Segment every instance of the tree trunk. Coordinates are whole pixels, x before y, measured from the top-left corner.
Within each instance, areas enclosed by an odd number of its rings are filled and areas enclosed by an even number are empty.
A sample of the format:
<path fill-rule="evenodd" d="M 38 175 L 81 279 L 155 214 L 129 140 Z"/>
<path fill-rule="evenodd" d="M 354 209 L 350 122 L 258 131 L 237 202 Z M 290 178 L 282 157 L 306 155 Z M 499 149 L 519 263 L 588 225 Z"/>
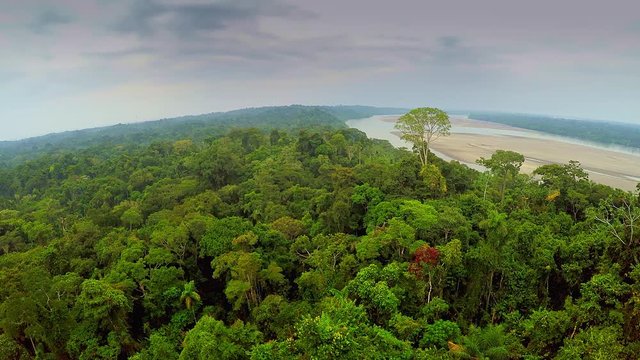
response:
<path fill-rule="evenodd" d="M 431 299 L 432 291 L 433 288 L 432 283 L 432 277 L 431 273 L 429 273 L 428 278 L 429 289 L 428 291 L 427 304 L 430 303 Z"/>
<path fill-rule="evenodd" d="M 490 300 L 492 293 L 493 281 L 494 273 L 492 270 L 490 273 L 488 291 L 486 301 L 486 308 L 485 306 L 486 311 L 488 311 Z"/>
<path fill-rule="evenodd" d="M 429 143 L 427 142 L 425 142 L 425 146 L 424 161 L 423 165 L 425 165 L 425 167 L 428 163 L 429 145 Z"/>

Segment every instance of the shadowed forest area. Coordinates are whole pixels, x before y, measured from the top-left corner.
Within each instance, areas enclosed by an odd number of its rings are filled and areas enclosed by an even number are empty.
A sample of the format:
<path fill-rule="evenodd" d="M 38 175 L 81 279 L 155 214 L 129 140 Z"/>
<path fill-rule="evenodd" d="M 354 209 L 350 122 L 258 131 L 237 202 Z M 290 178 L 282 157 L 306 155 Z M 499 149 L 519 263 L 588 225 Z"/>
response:
<path fill-rule="evenodd" d="M 386 141 L 368 139 L 361 131 L 345 128 L 343 121 L 354 113 L 332 113 L 318 108 L 296 107 L 252 113 L 227 122 L 169 121 L 153 123 L 150 132 L 126 130 L 140 125 L 121 125 L 114 134 L 103 138 L 84 131 L 4 150 L 0 173 L 0 359 L 496 359 L 636 359 L 640 349 L 640 201 L 638 193 L 627 193 L 590 182 L 578 163 L 541 166 L 533 177 L 519 173 L 518 155 L 504 151 L 483 162 L 490 169 L 483 174 L 454 161 L 445 162 L 431 154 L 428 166 L 423 166 L 417 153 L 393 147 Z"/>

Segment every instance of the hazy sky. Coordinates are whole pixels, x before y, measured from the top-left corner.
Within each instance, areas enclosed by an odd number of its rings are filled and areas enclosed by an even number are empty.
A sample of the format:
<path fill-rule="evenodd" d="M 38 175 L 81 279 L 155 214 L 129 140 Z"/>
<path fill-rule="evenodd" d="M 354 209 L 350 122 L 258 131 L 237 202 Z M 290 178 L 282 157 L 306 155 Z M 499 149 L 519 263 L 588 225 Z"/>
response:
<path fill-rule="evenodd" d="M 0 139 L 12 139 L 56 131 L 261 105 L 308 104 L 355 104 L 410 107 L 416 106 L 513 111 L 640 122 L 640 3 L 636 0 L 450 0 L 446 1 L 414 0 L 95 0 L 0 0 Z"/>

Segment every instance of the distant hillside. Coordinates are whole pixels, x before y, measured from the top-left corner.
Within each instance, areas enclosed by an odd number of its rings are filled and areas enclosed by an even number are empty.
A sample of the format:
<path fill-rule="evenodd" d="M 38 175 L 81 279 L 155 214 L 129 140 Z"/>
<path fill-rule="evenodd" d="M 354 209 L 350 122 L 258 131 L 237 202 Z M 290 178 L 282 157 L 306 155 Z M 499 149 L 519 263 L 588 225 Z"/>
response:
<path fill-rule="evenodd" d="M 583 120 L 569 119 L 535 115 L 481 112 L 471 112 L 469 117 L 473 119 L 487 121 L 563 136 L 609 145 L 617 145 L 640 149 L 640 125 L 616 122 Z"/>
<path fill-rule="evenodd" d="M 179 117 L 129 124 L 120 124 L 112 126 L 56 133 L 17 141 L 8 141 L 0 142 L 0 166 L 36 156 L 42 153 L 86 148 L 98 145 L 104 146 L 133 144 L 140 145 L 154 142 L 187 138 L 197 140 L 201 140 L 224 133 L 235 127 L 254 127 L 264 129 L 277 128 L 294 130 L 322 127 L 336 128 L 345 127 L 344 121 L 348 119 L 403 112 L 403 109 L 367 107 L 363 106 L 314 106 L 293 105 L 289 106 L 250 108 L 231 111 Z"/>
<path fill-rule="evenodd" d="M 321 108 L 330 113 L 339 119 L 344 121 L 352 119 L 358 119 L 370 117 L 376 115 L 392 115 L 403 114 L 409 111 L 411 109 L 399 108 L 384 108 L 365 106 L 346 106 L 343 105 L 339 106 L 325 106 Z"/>

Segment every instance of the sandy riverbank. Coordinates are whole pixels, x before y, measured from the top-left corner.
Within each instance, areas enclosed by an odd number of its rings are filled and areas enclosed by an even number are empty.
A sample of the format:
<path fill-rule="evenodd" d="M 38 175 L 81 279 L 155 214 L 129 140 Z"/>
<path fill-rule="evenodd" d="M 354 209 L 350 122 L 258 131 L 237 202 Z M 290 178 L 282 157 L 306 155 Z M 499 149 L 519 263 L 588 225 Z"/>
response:
<path fill-rule="evenodd" d="M 596 182 L 627 190 L 634 190 L 640 179 L 640 155 L 626 153 L 563 141 L 562 139 L 554 139 L 540 138 L 540 134 L 533 131 L 482 121 L 453 117 L 451 121 L 453 126 L 451 135 L 437 140 L 431 145 L 434 151 L 448 158 L 469 164 L 474 164 L 476 159 L 482 157 L 489 158 L 495 150 L 502 149 L 515 151 L 523 154 L 526 159 L 521 171 L 528 174 L 541 165 L 552 163 L 567 163 L 571 160 L 577 160 L 589 174 L 590 179 Z M 498 130 L 499 134 L 481 134 L 455 131 L 456 128 L 461 129 Z M 397 132 L 391 130 L 386 139 L 391 141 L 394 145 L 398 144 Z M 398 117 L 387 116 L 372 120 L 390 123 L 394 123 Z M 379 137 L 381 134 L 367 134 L 372 137 Z M 509 132 L 514 131 L 515 135 Z"/>
<path fill-rule="evenodd" d="M 458 116 L 451 116 L 450 119 L 452 126 L 457 127 L 480 128 L 488 129 L 509 130 L 528 132 L 532 132 L 529 130 L 491 122 L 471 119 L 466 117 Z M 381 116 L 380 119 L 381 121 L 394 124 L 398 120 L 398 116 Z"/>

